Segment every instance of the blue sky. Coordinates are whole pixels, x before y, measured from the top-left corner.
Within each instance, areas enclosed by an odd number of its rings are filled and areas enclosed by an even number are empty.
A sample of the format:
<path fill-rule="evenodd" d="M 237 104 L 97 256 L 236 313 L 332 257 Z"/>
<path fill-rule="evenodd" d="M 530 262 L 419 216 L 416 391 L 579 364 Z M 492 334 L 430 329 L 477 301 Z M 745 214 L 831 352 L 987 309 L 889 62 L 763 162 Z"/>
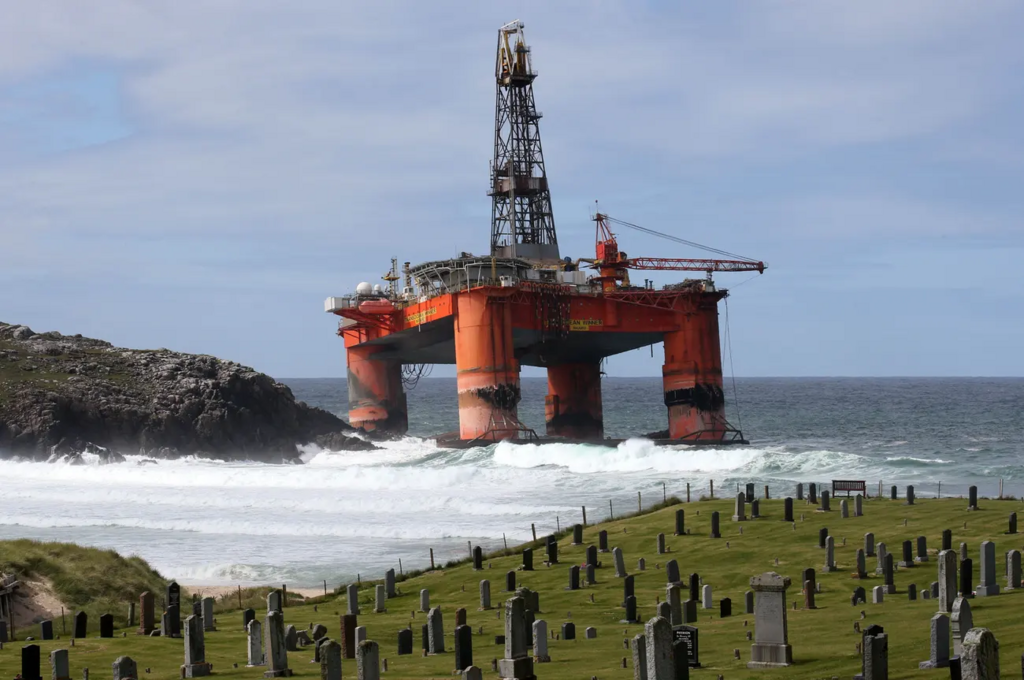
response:
<path fill-rule="evenodd" d="M 165 347 L 232 358 L 282 378 L 344 375 L 344 351 L 321 300 L 383 275 L 391 256 L 416 261 L 487 249 L 490 207 L 486 189 L 493 131 L 493 54 L 498 26 L 523 19 L 539 76 L 535 87 L 561 250 L 575 257 L 593 254 L 592 201 L 614 216 L 769 262 L 765 276 L 726 275 L 734 370 L 741 376 L 866 375 L 1024 375 L 1024 134 L 1022 130 L 1024 5 L 1014 2 L 759 0 L 705 3 L 621 2 L 374 2 L 226 0 L 137 3 L 133 0 L 0 3 L 0 320 L 104 338 L 128 347 Z M 661 349 L 622 354 L 607 365 L 611 375 L 658 375 Z M 622 247 L 632 255 L 687 257 L 696 254 L 637 233 L 622 233 Z"/>

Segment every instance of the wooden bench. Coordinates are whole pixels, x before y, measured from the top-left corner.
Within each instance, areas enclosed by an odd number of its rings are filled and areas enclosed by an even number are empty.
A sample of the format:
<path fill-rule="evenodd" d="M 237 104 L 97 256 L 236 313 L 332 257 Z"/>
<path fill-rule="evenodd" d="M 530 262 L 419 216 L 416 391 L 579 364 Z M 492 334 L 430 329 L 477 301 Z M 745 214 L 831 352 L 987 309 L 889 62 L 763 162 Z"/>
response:
<path fill-rule="evenodd" d="M 867 498 L 866 485 L 866 481 L 848 480 L 832 480 L 832 496 L 835 497 L 838 491 L 845 491 L 848 497 L 854 492 L 858 492 Z"/>

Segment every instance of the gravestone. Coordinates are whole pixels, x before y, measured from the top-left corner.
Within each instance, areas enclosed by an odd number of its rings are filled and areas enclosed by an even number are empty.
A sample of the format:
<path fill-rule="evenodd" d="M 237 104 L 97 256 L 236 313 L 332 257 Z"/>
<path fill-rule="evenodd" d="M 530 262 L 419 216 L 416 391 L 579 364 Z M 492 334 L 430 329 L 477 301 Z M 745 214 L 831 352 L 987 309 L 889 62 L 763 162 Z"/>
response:
<path fill-rule="evenodd" d="M 472 637 L 472 629 L 466 625 L 455 627 L 454 636 L 454 651 L 455 671 L 460 672 L 473 664 Z"/>
<path fill-rule="evenodd" d="M 491 609 L 490 581 L 486 580 L 481 580 L 479 586 L 479 595 L 480 603 L 479 610 L 487 610 Z"/>
<path fill-rule="evenodd" d="M 902 542 L 902 559 L 898 565 L 901 568 L 913 568 L 915 564 L 913 557 L 913 543 L 909 539 Z"/>
<path fill-rule="evenodd" d="M 941 546 L 941 550 L 952 550 L 952 533 L 950 529 L 945 529 L 942 533 Z"/>
<path fill-rule="evenodd" d="M 713 511 L 711 515 L 711 528 L 710 537 L 714 539 L 721 539 L 720 526 L 720 517 L 718 511 Z"/>
<path fill-rule="evenodd" d="M 731 603 L 731 598 L 722 598 L 720 601 L 720 618 L 724 618 L 732 616 Z"/>
<path fill-rule="evenodd" d="M 573 538 L 572 545 L 582 545 L 583 541 L 583 526 L 580 524 L 573 524 Z"/>
<path fill-rule="evenodd" d="M 522 567 L 523 571 L 533 571 L 533 552 L 532 548 L 524 548 L 522 554 Z"/>
<path fill-rule="evenodd" d="M 927 540 L 925 536 L 918 536 L 916 540 L 916 553 L 915 561 L 919 563 L 928 562 L 929 560 L 927 548 Z"/>
<path fill-rule="evenodd" d="M 1018 534 L 1017 525 L 1017 512 L 1013 512 L 1009 514 L 1008 525 L 1008 534 Z"/>
<path fill-rule="evenodd" d="M 140 596 L 140 625 L 137 631 L 138 635 L 150 635 L 155 628 L 154 613 L 154 598 L 152 594 L 148 592 L 143 592 Z"/>
<path fill-rule="evenodd" d="M 358 617 L 353 614 L 347 614 L 340 617 L 339 640 L 342 647 L 343 658 L 354 659 L 356 655 L 356 649 L 355 630 L 358 626 Z"/>
<path fill-rule="evenodd" d="M 670 602 L 666 601 L 662 601 L 656 605 L 656 616 L 659 616 L 671 621 L 672 617 L 672 613 L 671 609 Z"/>
<path fill-rule="evenodd" d="M 666 562 L 666 578 L 668 583 L 676 583 L 680 582 L 680 572 L 677 560 L 673 559 Z"/>
<path fill-rule="evenodd" d="M 808 490 L 808 495 L 807 499 L 810 503 L 814 504 L 818 503 L 817 491 L 817 487 L 815 483 L 809 483 Z"/>
<path fill-rule="evenodd" d="M 864 549 L 858 548 L 856 555 L 856 569 L 857 578 L 863 579 L 867 578 L 866 567 L 866 558 Z"/>
<path fill-rule="evenodd" d="M 88 617 L 87 613 L 83 611 L 80 611 L 75 614 L 73 621 L 73 638 L 82 639 L 87 638 L 88 622 Z"/>
<path fill-rule="evenodd" d="M 675 528 L 674 535 L 679 536 L 685 535 L 685 512 L 682 508 L 675 511 Z"/>
<path fill-rule="evenodd" d="M 755 485 L 752 483 L 746 483 L 745 492 L 745 502 L 749 503 L 753 502 L 754 498 L 755 489 Z"/>
<path fill-rule="evenodd" d="M 637 569 L 639 571 L 645 571 L 646 569 L 646 563 L 645 558 L 641 557 L 640 559 L 639 557 Z"/>
<path fill-rule="evenodd" d="M 442 612 L 439 607 L 433 607 L 428 614 L 428 633 L 429 645 L 428 654 L 435 654 L 444 653 L 445 650 L 444 645 L 443 620 Z"/>
<path fill-rule="evenodd" d="M 643 633 L 637 635 L 633 638 L 631 646 L 633 669 L 633 680 L 647 680 L 646 643 L 646 637 Z"/>
<path fill-rule="evenodd" d="M 1021 552 L 1016 549 L 1008 551 L 1006 559 L 1007 561 L 1006 568 L 1007 590 L 1019 589 L 1021 586 Z"/>
<path fill-rule="evenodd" d="M 953 550 L 942 550 L 938 556 L 938 577 L 939 591 L 938 595 L 939 605 L 938 612 L 943 613 L 951 613 L 954 601 L 957 596 L 957 577 L 956 554 Z"/>
<path fill-rule="evenodd" d="M 797 483 L 796 488 L 796 500 L 804 500 L 804 494 L 803 483 Z"/>
<path fill-rule="evenodd" d="M 370 640 L 366 640 L 359 644 L 356 655 L 357 675 L 357 680 L 379 680 L 380 674 L 379 645 L 374 641 Z"/>
<path fill-rule="evenodd" d="M 1000 587 L 997 582 L 996 577 L 996 568 L 995 545 L 992 541 L 983 541 L 980 546 L 980 582 L 976 590 L 976 595 L 980 597 L 998 595 L 1000 591 Z"/>
<path fill-rule="evenodd" d="M 885 582 L 885 590 L 886 594 L 896 594 L 896 588 L 894 582 L 894 561 L 891 553 L 887 553 L 885 559 L 885 565 L 883 570 Z"/>
<path fill-rule="evenodd" d="M 194 599 L 192 603 L 192 614 L 202 619 L 202 602 L 198 599 Z"/>
<path fill-rule="evenodd" d="M 575 624 L 571 622 L 567 622 L 562 624 L 561 629 L 561 639 L 567 641 L 575 639 Z"/>
<path fill-rule="evenodd" d="M 180 608 L 181 604 L 180 593 L 180 586 L 176 581 L 172 581 L 167 586 L 165 592 L 165 607 L 176 606 Z"/>
<path fill-rule="evenodd" d="M 376 584 L 375 589 L 375 596 L 374 613 L 382 613 L 386 612 L 386 589 L 384 584 Z"/>
<path fill-rule="evenodd" d="M 751 519 L 760 519 L 759 504 L 759 499 L 755 499 L 750 503 L 751 509 Z"/>
<path fill-rule="evenodd" d="M 285 650 L 291 652 L 298 651 L 298 636 L 297 631 L 294 625 L 287 625 L 285 628 Z"/>
<path fill-rule="evenodd" d="M 397 597 L 396 586 L 396 578 L 395 571 L 393 568 L 385 571 L 385 579 L 386 595 L 388 599 L 391 599 Z"/>
<path fill-rule="evenodd" d="M 804 595 L 804 609 L 816 609 L 815 600 L 815 591 L 814 582 L 811 580 L 804 580 L 803 583 L 802 591 Z"/>
<path fill-rule="evenodd" d="M 506 592 L 514 592 L 516 588 L 516 571 L 508 571 L 506 574 L 506 583 L 505 588 Z"/>
<path fill-rule="evenodd" d="M 572 565 L 569 570 L 569 583 L 566 590 L 576 590 L 580 588 L 579 581 L 579 565 Z"/>
<path fill-rule="evenodd" d="M 884 594 L 885 590 L 884 586 L 874 586 L 872 589 L 872 604 L 881 604 L 884 600 Z"/>
<path fill-rule="evenodd" d="M 961 673 L 962 680 L 997 680 L 1000 676 L 999 653 L 999 644 L 990 629 L 978 627 L 969 631 L 963 640 L 963 649 L 960 655 Z"/>
<path fill-rule="evenodd" d="M 890 489 L 890 499 L 894 501 L 899 499 L 898 498 L 898 491 L 897 486 L 893 485 Z"/>
<path fill-rule="evenodd" d="M 359 588 L 357 584 L 351 584 L 347 586 L 347 614 L 352 615 L 357 615 L 361 613 L 359 607 L 358 596 Z M 350 659 L 355 657 L 346 657 Z"/>
<path fill-rule="evenodd" d="M 523 597 L 526 603 L 525 607 L 528 612 L 539 613 L 541 612 L 539 596 L 539 592 L 530 590 L 529 588 L 521 587 L 516 590 L 516 596 Z"/>
<path fill-rule="evenodd" d="M 670 625 L 679 625 L 683 622 L 683 618 L 681 596 L 681 591 L 680 587 L 674 584 L 669 584 L 666 588 L 665 602 L 669 604 L 669 621 Z"/>
<path fill-rule="evenodd" d="M 599 542 L 598 544 L 599 552 L 608 552 L 608 532 L 605 530 L 601 530 L 598 535 Z"/>
<path fill-rule="evenodd" d="M 120 656 L 112 663 L 112 672 L 113 680 L 138 680 L 138 671 L 136 662 L 131 657 L 125 656 Z"/>
<path fill-rule="evenodd" d="M 57 649 L 50 652 L 51 676 L 52 680 L 70 680 L 70 672 L 68 654 L 68 649 Z"/>
<path fill-rule="evenodd" d="M 672 627 L 668 621 L 660 617 L 656 617 L 645 623 L 645 630 L 647 673 L 647 680 L 676 680 L 676 667 L 673 649 L 673 638 Z"/>
<path fill-rule="evenodd" d="M 849 518 L 849 512 L 848 503 L 846 499 L 842 499 L 840 502 L 840 513 L 841 519 L 845 519 Z"/>
<path fill-rule="evenodd" d="M 474 570 L 483 570 L 483 554 L 481 546 L 475 546 L 472 551 L 472 555 L 473 567 Z"/>
<path fill-rule="evenodd" d="M 859 586 L 853 590 L 852 603 L 854 606 L 859 603 L 863 604 L 866 603 L 866 591 L 864 587 Z"/>
<path fill-rule="evenodd" d="M 626 598 L 625 605 L 625 619 L 621 622 L 628 623 L 639 623 L 637 612 L 637 602 L 635 596 L 630 596 Z"/>
<path fill-rule="evenodd" d="M 499 660 L 499 674 L 502 679 L 530 680 L 534 679 L 533 659 L 529 652 L 526 609 L 528 604 L 524 598 L 517 596 L 506 601 L 505 608 L 505 654 L 503 659 Z M 569 639 L 564 636 L 566 626 L 572 623 L 563 625 L 563 639 Z"/>
<path fill-rule="evenodd" d="M 248 630 L 248 623 L 256 619 L 256 611 L 250 608 L 243 611 L 243 630 Z"/>
<path fill-rule="evenodd" d="M 826 538 L 826 561 L 823 570 L 825 573 L 829 573 L 837 571 L 834 554 L 834 539 L 831 535 Z"/>
<path fill-rule="evenodd" d="M 616 573 L 616 577 L 623 578 L 627 575 L 625 570 L 624 559 L 621 548 L 615 547 L 612 550 Z"/>
<path fill-rule="evenodd" d="M 421 628 L 421 647 L 425 657 L 429 652 L 430 645 L 429 642 L 429 625 L 423 624 Z"/>
<path fill-rule="evenodd" d="M 876 546 L 876 574 L 884 575 L 885 563 L 886 557 L 888 553 L 886 545 L 884 542 L 879 542 Z"/>
<path fill-rule="evenodd" d="M 549 536 L 547 546 L 547 560 L 549 564 L 558 564 L 558 545 L 553 536 Z"/>
<path fill-rule="evenodd" d="M 40 649 L 38 645 L 32 644 L 22 647 L 21 654 L 21 676 L 22 680 L 41 680 L 41 672 Z"/>
<path fill-rule="evenodd" d="M 866 556 L 869 557 L 875 556 L 875 538 L 873 533 L 869 532 L 864 535 L 864 548 Z"/>
<path fill-rule="evenodd" d="M 928 590 L 932 598 L 939 598 L 939 581 L 934 581 L 930 583 Z"/>
<path fill-rule="evenodd" d="M 712 588 L 710 584 L 705 584 L 702 588 L 701 596 L 701 600 L 703 609 L 713 609 L 712 594 Z"/>
<path fill-rule="evenodd" d="M 912 583 L 907 585 L 907 589 L 908 601 L 917 601 L 917 588 L 916 584 Z"/>
<path fill-rule="evenodd" d="M 40 622 L 40 636 L 41 640 L 45 641 L 54 640 L 53 627 L 52 620 L 44 620 Z"/>
<path fill-rule="evenodd" d="M 589 585 L 594 585 L 597 583 L 596 578 L 596 568 L 594 564 L 586 564 L 586 583 Z"/>
<path fill-rule="evenodd" d="M 182 678 L 204 677 L 210 674 L 210 665 L 205 660 L 204 626 L 201 618 L 193 615 L 186 618 L 184 629 L 184 639 L 185 661 L 181 668 Z"/>
<path fill-rule="evenodd" d="M 634 575 L 628 575 L 623 582 L 623 601 L 622 606 L 624 606 L 627 599 L 635 595 L 634 584 Z"/>
<path fill-rule="evenodd" d="M 595 568 L 599 566 L 598 553 L 597 547 L 591 544 L 587 547 L 586 552 L 586 563 L 594 566 Z"/>
<path fill-rule="evenodd" d="M 755 606 L 755 639 L 751 649 L 751 660 L 747 663 L 748 668 L 768 668 L 792 665 L 792 649 L 788 642 L 786 592 L 791 580 L 772 571 L 750 578 L 751 589 L 756 593 Z"/>
<path fill-rule="evenodd" d="M 818 538 L 818 549 L 826 549 L 826 541 L 829 534 L 829 530 L 824 527 L 819 529 Z"/>
<path fill-rule="evenodd" d="M 791 523 L 794 521 L 793 516 L 793 499 L 790 497 L 786 497 L 784 500 L 784 516 L 783 521 Z"/>
<path fill-rule="evenodd" d="M 428 612 L 430 608 L 430 604 L 429 589 L 420 589 L 420 597 L 419 612 Z"/>
<path fill-rule="evenodd" d="M 697 601 L 700 597 L 700 587 L 701 583 L 699 573 L 691 573 L 689 579 L 689 600 Z"/>
<path fill-rule="evenodd" d="M 321 680 L 342 680 L 342 652 L 340 644 L 331 640 L 325 639 L 325 642 L 319 647 L 320 653 L 320 666 Z"/>
<path fill-rule="evenodd" d="M 262 624 L 258 621 L 254 619 L 247 624 L 247 663 L 248 667 L 263 666 L 266 664 L 262 644 Z"/>
<path fill-rule="evenodd" d="M 821 505 L 820 509 L 824 512 L 830 512 L 830 494 L 828 490 L 822 490 L 821 495 Z"/>
<path fill-rule="evenodd" d="M 915 493 L 914 486 L 908 485 L 906 492 L 906 505 L 914 505 L 915 501 Z"/>
<path fill-rule="evenodd" d="M 202 598 L 202 622 L 205 631 L 215 631 L 214 606 L 214 598 L 210 597 Z"/>
<path fill-rule="evenodd" d="M 968 510 L 978 510 L 978 503 L 977 486 L 969 486 L 969 499 Z"/>
<path fill-rule="evenodd" d="M 585 639 L 596 639 L 597 635 L 596 629 L 592 627 L 587 627 L 585 630 Z"/>
<path fill-rule="evenodd" d="M 411 655 L 413 652 L 413 633 L 411 629 L 406 628 L 398 631 L 397 651 L 398 655 Z"/>
<path fill-rule="evenodd" d="M 666 550 L 665 534 L 660 532 L 657 536 L 657 554 L 665 554 Z"/>
<path fill-rule="evenodd" d="M 882 632 L 872 635 L 864 635 L 862 641 L 863 680 L 888 680 L 888 657 L 887 634 Z"/>
<path fill-rule="evenodd" d="M 949 619 L 945 614 L 937 613 L 931 617 L 930 652 L 929 661 L 919 662 L 919 669 L 945 668 L 949 666 L 950 652 L 950 626 Z"/>
<path fill-rule="evenodd" d="M 99 634 L 100 638 L 113 638 L 114 630 L 114 616 L 108 613 L 100 616 L 99 621 L 100 632 Z"/>
<path fill-rule="evenodd" d="M 696 623 L 698 620 L 698 600 L 685 600 L 682 604 L 682 623 L 685 624 Z"/>
<path fill-rule="evenodd" d="M 969 598 L 973 598 L 973 562 L 969 557 L 960 562 L 960 574 L 959 592 L 962 597 Z"/>
<path fill-rule="evenodd" d="M 854 517 L 859 517 L 863 516 L 863 496 L 858 493 L 854 498 L 854 511 L 853 513 Z"/>
<path fill-rule="evenodd" d="M 322 624 L 316 623 L 310 630 L 309 634 L 314 642 L 319 641 L 325 638 L 327 634 L 327 627 Z"/>
<path fill-rule="evenodd" d="M 951 620 L 951 625 L 953 641 L 953 653 L 957 656 L 961 655 L 963 641 L 967 633 L 973 627 L 973 618 L 970 604 L 968 600 L 962 597 L 958 597 L 954 602 L 952 609 Z"/>
<path fill-rule="evenodd" d="M 546 663 L 551 661 L 548 651 L 548 632 L 546 620 L 535 620 L 532 625 L 533 650 L 532 650 L 535 663 Z"/>
<path fill-rule="evenodd" d="M 753 591 L 746 591 L 744 596 L 745 608 L 745 614 L 754 614 L 754 595 Z"/>
<path fill-rule="evenodd" d="M 276 589 L 270 592 L 267 597 L 267 608 L 268 612 L 273 611 L 283 611 L 283 598 L 281 590 Z"/>
<path fill-rule="evenodd" d="M 967 543 L 961 541 L 959 549 L 960 555 L 960 560 L 962 561 L 969 558 L 968 552 L 968 548 Z"/>
<path fill-rule="evenodd" d="M 455 612 L 455 626 L 463 625 L 467 625 L 467 612 L 465 608 L 458 608 Z"/>
<path fill-rule="evenodd" d="M 287 651 L 285 639 L 285 629 L 283 615 L 280 610 L 271 610 L 266 616 L 264 626 L 264 639 L 265 661 L 269 667 L 264 673 L 264 677 L 270 678 L 279 677 L 290 677 L 292 672 L 287 663 Z"/>
<path fill-rule="evenodd" d="M 734 514 L 732 517 L 732 521 L 737 522 L 746 520 L 745 509 L 746 498 L 744 492 L 738 492 L 735 501 Z"/>

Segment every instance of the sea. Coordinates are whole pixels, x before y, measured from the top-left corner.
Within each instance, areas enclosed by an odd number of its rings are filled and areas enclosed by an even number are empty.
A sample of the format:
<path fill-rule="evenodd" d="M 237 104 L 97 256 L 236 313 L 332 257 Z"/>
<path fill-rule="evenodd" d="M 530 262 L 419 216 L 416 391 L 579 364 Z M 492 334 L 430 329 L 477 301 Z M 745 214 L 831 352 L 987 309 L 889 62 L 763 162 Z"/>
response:
<path fill-rule="evenodd" d="M 409 570 L 429 566 L 431 549 L 436 563 L 467 556 L 470 544 L 490 549 L 524 541 L 581 521 L 583 507 L 590 522 L 652 505 L 673 494 L 685 499 L 687 483 L 694 501 L 702 495 L 733 496 L 741 483 L 768 484 L 774 498 L 793 494 L 796 482 L 828 484 L 833 478 L 865 480 L 871 494 L 913 484 L 918 497 L 965 495 L 972 484 L 984 495 L 1024 495 L 1024 379 L 776 378 L 727 380 L 728 415 L 749 441 L 749 445 L 706 448 L 659 446 L 635 436 L 667 426 L 659 378 L 606 378 L 602 385 L 607 436 L 627 439 L 615 448 L 573 444 L 513 445 L 504 443 L 465 450 L 441 449 L 429 436 L 458 429 L 455 379 L 423 378 L 409 393 L 410 435 L 367 452 L 335 452 L 305 447 L 302 466 L 186 459 L 149 463 L 136 456 L 114 465 L 0 461 L 0 537 L 76 542 L 143 556 L 166 577 L 191 585 L 286 584 L 292 587 L 333 587 L 356 578 L 378 578 L 386 569 Z M 347 387 L 344 379 L 285 379 L 297 398 L 343 416 L 347 410 Z M 545 379 L 524 377 L 521 419 L 542 434 Z"/>

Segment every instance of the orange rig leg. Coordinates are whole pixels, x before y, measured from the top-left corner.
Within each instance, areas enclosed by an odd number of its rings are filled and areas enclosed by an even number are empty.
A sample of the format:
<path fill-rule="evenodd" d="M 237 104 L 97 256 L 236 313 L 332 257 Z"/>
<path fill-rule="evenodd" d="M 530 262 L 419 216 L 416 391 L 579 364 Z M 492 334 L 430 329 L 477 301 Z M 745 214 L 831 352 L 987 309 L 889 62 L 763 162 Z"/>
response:
<path fill-rule="evenodd" d="M 602 439 L 604 435 L 601 389 L 600 366 L 598 362 L 565 364 L 548 367 L 548 394 L 545 399 L 546 432 L 550 436 L 557 436 L 576 439 Z"/>
<path fill-rule="evenodd" d="M 349 407 L 349 421 L 353 427 L 390 434 L 404 434 L 408 429 L 407 403 L 401 380 L 401 364 L 394 360 L 381 360 L 373 358 L 379 347 L 362 345 L 347 348 Z"/>
<path fill-rule="evenodd" d="M 681 317 L 681 329 L 664 335 L 665 362 L 663 369 L 664 400 L 668 409 L 669 437 L 673 439 L 720 440 L 725 436 L 724 400 L 717 307 L 715 302 L 701 304 L 695 312 Z"/>
<path fill-rule="evenodd" d="M 514 356 L 510 303 L 489 298 L 483 291 L 458 293 L 455 340 L 460 431 L 460 439 L 467 440 L 481 438 L 493 440 L 517 438 L 519 429 L 517 406 L 521 398 L 518 363 Z"/>

